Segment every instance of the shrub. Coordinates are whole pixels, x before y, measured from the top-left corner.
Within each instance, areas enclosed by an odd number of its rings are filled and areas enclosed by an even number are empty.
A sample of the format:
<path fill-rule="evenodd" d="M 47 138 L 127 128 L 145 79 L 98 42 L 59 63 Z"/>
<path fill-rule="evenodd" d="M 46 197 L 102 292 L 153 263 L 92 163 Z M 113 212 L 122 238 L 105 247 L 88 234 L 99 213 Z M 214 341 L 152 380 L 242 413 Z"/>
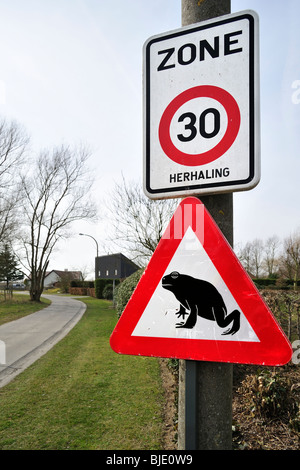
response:
<path fill-rule="evenodd" d="M 266 287 L 271 286 L 276 284 L 276 279 L 264 278 L 257 278 L 253 279 L 253 281 L 256 285 L 258 287 Z"/>
<path fill-rule="evenodd" d="M 115 298 L 116 308 L 118 319 L 121 316 L 132 294 L 142 275 L 145 269 L 143 268 L 137 271 L 127 278 L 119 285 L 117 290 L 115 294 Z"/>
<path fill-rule="evenodd" d="M 94 281 L 89 281 L 75 280 L 71 280 L 70 283 L 70 287 L 79 288 L 79 287 L 86 288 L 94 288 Z"/>
<path fill-rule="evenodd" d="M 102 296 L 103 290 L 105 286 L 105 280 L 101 279 L 96 279 L 94 285 L 95 283 L 95 294 L 97 299 L 103 298 Z"/>
<path fill-rule="evenodd" d="M 105 298 L 106 299 L 112 300 L 113 296 L 113 294 L 112 293 L 110 297 L 105 297 L 107 296 L 110 289 L 113 293 L 113 280 L 111 279 L 96 279 L 94 283 L 95 289 L 95 294 L 96 298 L 101 299 Z M 115 279 L 115 288 L 116 290 L 116 286 L 120 283 L 119 279 Z M 105 291 L 103 290 L 107 287 L 106 286 L 110 286 Z"/>
<path fill-rule="evenodd" d="M 238 392 L 241 393 L 247 402 L 252 416 L 262 418 L 268 418 L 277 419 L 281 416 L 286 414 L 288 410 L 290 395 L 289 397 L 290 388 L 283 377 L 278 372 L 267 369 L 265 370 L 259 371 L 255 374 L 247 376 L 243 382 Z"/>
<path fill-rule="evenodd" d="M 104 299 L 108 300 L 112 300 L 113 298 L 113 285 L 111 284 L 107 284 L 103 289 L 102 295 Z"/>

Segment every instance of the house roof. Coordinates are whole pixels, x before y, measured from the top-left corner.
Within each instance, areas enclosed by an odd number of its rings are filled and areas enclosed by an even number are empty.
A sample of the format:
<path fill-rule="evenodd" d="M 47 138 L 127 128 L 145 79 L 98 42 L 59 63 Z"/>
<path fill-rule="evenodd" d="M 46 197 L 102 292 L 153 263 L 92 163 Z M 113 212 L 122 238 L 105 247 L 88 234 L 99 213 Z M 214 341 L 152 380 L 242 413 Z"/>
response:
<path fill-rule="evenodd" d="M 46 272 L 45 278 L 52 273 L 54 273 L 58 275 L 60 277 L 66 276 L 67 275 L 69 279 L 81 279 L 82 277 L 82 273 L 79 271 L 75 271 L 63 270 L 65 271 L 57 270 L 51 270 L 53 271 Z"/>
<path fill-rule="evenodd" d="M 128 264 L 129 264 L 137 269 L 138 269 L 141 267 L 137 265 L 131 260 L 121 253 L 114 253 L 116 254 L 112 254 L 104 255 L 96 257 L 96 260 L 99 262 L 105 262 L 108 260 L 119 260 Z"/>

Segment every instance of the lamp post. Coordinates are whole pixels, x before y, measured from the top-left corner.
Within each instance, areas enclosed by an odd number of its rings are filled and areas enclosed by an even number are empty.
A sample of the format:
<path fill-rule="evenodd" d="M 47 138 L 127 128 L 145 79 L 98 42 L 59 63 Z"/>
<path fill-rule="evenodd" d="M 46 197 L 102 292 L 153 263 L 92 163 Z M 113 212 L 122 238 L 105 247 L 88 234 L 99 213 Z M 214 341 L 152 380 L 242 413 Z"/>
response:
<path fill-rule="evenodd" d="M 81 233 L 79 233 L 79 235 L 84 236 L 90 237 L 91 238 L 95 241 L 96 245 L 97 253 L 97 258 L 98 256 L 98 250 L 99 252 L 98 247 L 98 243 L 96 239 L 90 235 Z"/>
<path fill-rule="evenodd" d="M 96 268 L 98 255 L 99 250 L 98 247 L 98 243 L 96 239 L 92 236 L 87 234 L 79 233 L 79 235 L 84 236 L 90 237 L 91 238 L 95 241 L 96 245 L 97 255 L 96 254 L 95 265 L 95 280 L 97 276 L 97 272 Z"/>

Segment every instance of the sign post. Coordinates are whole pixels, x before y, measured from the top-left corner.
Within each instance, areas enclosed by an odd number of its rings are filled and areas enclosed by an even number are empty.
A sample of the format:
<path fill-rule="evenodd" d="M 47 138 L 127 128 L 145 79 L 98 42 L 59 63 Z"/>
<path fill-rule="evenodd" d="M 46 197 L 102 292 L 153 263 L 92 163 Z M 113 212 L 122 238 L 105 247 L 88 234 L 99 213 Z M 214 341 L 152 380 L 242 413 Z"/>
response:
<path fill-rule="evenodd" d="M 232 394 L 233 368 L 232 364 L 200 363 L 194 362 L 194 364 L 181 360 L 179 366 L 178 428 L 178 450 L 190 447 L 196 450 L 202 448 L 207 449 L 232 450 Z M 231 13 L 231 0 L 211 0 L 197 3 L 190 0 L 182 0 L 182 24 L 183 26 Z M 211 196 L 202 196 L 202 200 L 230 244 L 233 247 L 233 193 L 227 193 Z M 186 406 L 189 402 L 187 397 L 194 392 L 198 398 L 193 402 L 195 407 L 188 412 L 195 417 L 195 429 L 191 444 L 186 423 L 189 417 L 186 411 Z M 221 407 L 215 397 L 222 388 L 224 400 Z M 195 384 L 193 389 L 188 386 L 191 380 Z M 201 404 L 205 406 L 201 414 L 200 408 Z M 212 398 L 210 394 L 211 390 L 215 391 Z M 212 427 L 207 425 L 208 422 L 214 423 Z M 185 379 L 190 376 L 193 378 L 188 378 L 188 383 Z M 196 385 L 201 382 L 201 387 Z M 215 408 L 211 407 L 215 402 Z"/>

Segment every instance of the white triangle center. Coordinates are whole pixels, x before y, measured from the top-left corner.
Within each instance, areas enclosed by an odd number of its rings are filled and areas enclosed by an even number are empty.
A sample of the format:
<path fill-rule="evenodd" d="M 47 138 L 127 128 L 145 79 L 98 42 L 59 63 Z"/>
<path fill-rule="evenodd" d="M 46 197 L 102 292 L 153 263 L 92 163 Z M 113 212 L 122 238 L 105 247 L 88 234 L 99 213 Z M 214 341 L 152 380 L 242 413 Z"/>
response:
<path fill-rule="evenodd" d="M 134 336 L 138 336 L 185 339 L 259 342 L 257 336 L 211 260 L 193 230 L 189 227 L 179 245 L 163 276 L 176 272 L 209 282 L 214 286 L 221 295 L 225 304 L 227 311 L 226 316 L 236 309 L 241 313 L 239 330 L 234 334 L 223 335 L 225 331 L 230 329 L 231 324 L 225 328 L 221 328 L 216 321 L 206 319 L 201 317 L 201 296 L 199 293 L 198 312 L 197 320 L 194 328 L 176 328 L 176 325 L 181 321 L 175 313 L 179 311 L 180 303 L 172 292 L 162 287 L 162 282 L 160 281 L 143 313 L 138 322 L 132 334 Z M 186 295 L 188 300 L 189 293 L 187 291 Z"/>

